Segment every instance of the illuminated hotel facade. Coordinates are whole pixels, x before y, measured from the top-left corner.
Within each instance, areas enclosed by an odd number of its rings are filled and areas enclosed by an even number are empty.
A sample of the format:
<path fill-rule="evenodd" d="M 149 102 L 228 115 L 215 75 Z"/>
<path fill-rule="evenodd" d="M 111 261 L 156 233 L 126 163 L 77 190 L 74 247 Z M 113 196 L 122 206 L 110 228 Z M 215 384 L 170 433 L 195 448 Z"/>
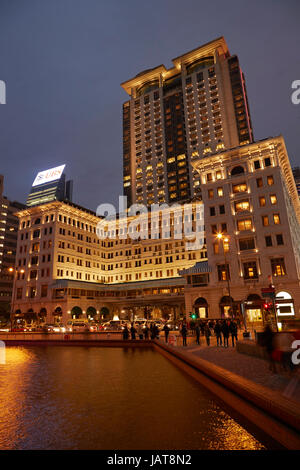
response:
<path fill-rule="evenodd" d="M 261 321 L 263 312 L 262 305 L 264 300 L 261 290 L 273 284 L 275 288 L 278 320 L 300 318 L 300 204 L 283 137 L 279 136 L 232 149 L 193 162 L 194 167 L 200 174 L 205 216 L 205 226 L 208 267 L 207 273 L 194 268 L 185 270 L 181 274 L 188 280 L 185 290 L 186 310 L 190 311 L 195 309 L 213 318 L 228 314 L 231 308 L 235 313 L 244 310 L 248 321 Z"/>
<path fill-rule="evenodd" d="M 108 232 L 115 230 L 116 239 L 98 239 L 97 226 L 100 220 L 93 212 L 67 202 L 55 202 L 26 209 L 17 214 L 20 220 L 13 304 L 13 313 L 16 318 L 32 314 L 51 322 L 55 320 L 65 322 L 74 317 L 87 318 L 112 318 L 115 313 L 121 318 L 144 317 L 160 317 L 164 315 L 177 319 L 189 316 L 190 312 L 197 311 L 200 317 L 215 318 L 230 316 L 231 308 L 236 316 L 245 313 L 248 321 L 263 322 L 263 299 L 261 290 L 271 283 L 275 285 L 278 320 L 300 318 L 300 205 L 294 180 L 283 138 L 278 136 L 194 160 L 193 166 L 200 174 L 203 201 L 192 203 L 191 230 L 196 233 L 196 207 L 204 207 L 205 238 L 203 247 L 187 251 L 186 239 L 176 240 L 175 222 L 176 214 L 182 210 L 182 204 L 174 213 L 167 228 L 160 213 L 158 238 L 121 238 L 120 226 L 108 221 Z M 150 229 L 150 215 L 146 214 L 141 224 Z M 170 239 L 165 239 L 166 229 L 170 229 Z M 132 216 L 125 220 L 132 221 L 136 218 Z"/>
<path fill-rule="evenodd" d="M 146 204 L 183 201 L 201 195 L 201 187 L 199 175 L 192 165 L 192 161 L 217 151 L 253 142 L 253 135 L 244 76 L 240 68 L 238 57 L 230 54 L 225 39 L 221 37 L 209 43 L 173 59 L 174 66 L 168 69 L 163 65 L 141 72 L 135 77 L 121 84 L 131 98 L 123 104 L 123 176 L 124 194 L 128 196 L 129 205 L 135 202 Z"/>
<path fill-rule="evenodd" d="M 29 318 L 38 316 L 50 322 L 57 320 L 65 322 L 75 317 L 84 318 L 111 318 L 115 314 L 126 319 L 134 314 L 143 317 L 151 312 L 152 316 L 159 317 L 165 314 L 175 318 L 184 317 L 184 291 L 185 279 L 179 275 L 179 271 L 207 258 L 205 248 L 186 251 L 186 240 L 175 240 L 173 218 L 168 226 L 171 234 L 169 239 L 163 239 L 166 229 L 160 212 L 160 220 L 157 225 L 159 238 L 131 240 L 131 237 L 101 240 L 97 237 L 97 225 L 101 219 L 93 212 L 71 203 L 55 201 L 51 203 L 26 209 L 18 213 L 20 219 L 14 291 L 13 313 L 15 318 Z M 150 215 L 146 215 L 143 222 L 150 227 Z M 192 210 L 195 215 L 195 204 L 191 204 Z M 128 216 L 128 223 L 136 218 Z"/>

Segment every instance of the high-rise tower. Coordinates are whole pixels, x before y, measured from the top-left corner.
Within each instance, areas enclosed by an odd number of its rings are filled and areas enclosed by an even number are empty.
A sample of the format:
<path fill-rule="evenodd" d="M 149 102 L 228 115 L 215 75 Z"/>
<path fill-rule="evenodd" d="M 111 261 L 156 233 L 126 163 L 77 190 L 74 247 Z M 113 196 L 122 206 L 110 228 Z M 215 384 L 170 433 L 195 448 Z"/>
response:
<path fill-rule="evenodd" d="M 240 68 L 237 56 L 231 56 L 224 38 L 221 37 L 172 60 L 175 67 L 168 69 L 163 65 L 142 72 L 134 77 L 121 85 L 131 98 L 123 104 L 123 158 L 124 194 L 128 196 L 128 203 L 140 202 L 148 205 L 155 202 L 172 202 L 183 201 L 200 195 L 200 176 L 191 166 L 192 159 L 252 142 L 253 136 L 244 76 Z"/>

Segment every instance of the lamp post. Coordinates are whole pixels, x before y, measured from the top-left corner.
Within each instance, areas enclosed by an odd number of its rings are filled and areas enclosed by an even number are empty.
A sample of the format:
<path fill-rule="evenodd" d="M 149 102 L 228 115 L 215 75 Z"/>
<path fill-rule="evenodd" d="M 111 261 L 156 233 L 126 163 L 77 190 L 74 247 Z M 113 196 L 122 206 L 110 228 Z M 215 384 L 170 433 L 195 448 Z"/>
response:
<path fill-rule="evenodd" d="M 231 317 L 233 317 L 233 306 L 230 288 L 229 271 L 227 262 L 226 253 L 224 242 L 227 243 L 229 242 L 229 238 L 221 233 L 219 233 L 218 232 L 217 237 L 219 241 L 223 240 L 222 241 L 224 256 L 225 266 L 226 272 L 226 276 L 227 286 L 229 298 L 230 305 Z"/>

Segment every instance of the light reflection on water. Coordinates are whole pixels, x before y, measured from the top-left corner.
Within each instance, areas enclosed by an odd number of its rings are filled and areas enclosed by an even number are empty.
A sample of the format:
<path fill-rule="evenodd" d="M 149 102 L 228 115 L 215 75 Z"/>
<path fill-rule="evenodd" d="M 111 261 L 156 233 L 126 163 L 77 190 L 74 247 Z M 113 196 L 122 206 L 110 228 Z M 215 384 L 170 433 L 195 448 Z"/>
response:
<path fill-rule="evenodd" d="M 6 365 L 0 365 L 0 449 L 265 449 L 264 445 L 218 406 L 206 392 L 158 353 L 150 349 L 140 349 L 65 347 L 6 347 Z"/>

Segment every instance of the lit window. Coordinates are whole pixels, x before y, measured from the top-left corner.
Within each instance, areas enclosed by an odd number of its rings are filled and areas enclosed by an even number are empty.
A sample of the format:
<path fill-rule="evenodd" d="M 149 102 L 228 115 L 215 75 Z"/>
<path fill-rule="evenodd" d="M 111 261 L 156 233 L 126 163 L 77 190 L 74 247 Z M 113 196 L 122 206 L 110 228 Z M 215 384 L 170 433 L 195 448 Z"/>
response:
<path fill-rule="evenodd" d="M 240 184 L 233 185 L 233 193 L 235 193 L 246 192 L 247 190 L 247 184 L 245 183 L 238 183 Z"/>
<path fill-rule="evenodd" d="M 282 276 L 286 275 L 286 272 L 284 260 L 283 258 L 278 258 L 276 259 L 272 259 L 271 262 L 272 275 L 277 277 L 278 276 Z"/>
<path fill-rule="evenodd" d="M 267 226 L 269 225 L 269 221 L 268 216 L 263 216 L 262 219 L 263 226 Z"/>
<path fill-rule="evenodd" d="M 250 219 L 245 219 L 243 220 L 239 220 L 237 223 L 237 227 L 239 231 L 250 230 L 252 229 L 252 220 Z"/>
<path fill-rule="evenodd" d="M 266 202 L 266 200 L 264 196 L 263 196 L 259 198 L 259 204 L 261 207 L 265 206 Z"/>
<path fill-rule="evenodd" d="M 272 175 L 271 175 L 267 177 L 267 184 L 270 186 L 274 184 L 274 179 Z"/>
<path fill-rule="evenodd" d="M 273 214 L 274 225 L 275 224 L 277 225 L 280 224 L 280 218 L 279 214 Z"/>
<path fill-rule="evenodd" d="M 250 209 L 250 204 L 248 200 L 243 200 L 245 201 L 236 202 L 235 205 L 235 210 L 236 212 L 245 211 Z"/>
<path fill-rule="evenodd" d="M 221 197 L 223 196 L 223 188 L 222 187 L 218 187 L 217 190 L 218 196 Z"/>
<path fill-rule="evenodd" d="M 270 200 L 272 205 L 273 205 L 277 204 L 277 198 L 275 194 L 271 195 L 270 196 Z"/>

